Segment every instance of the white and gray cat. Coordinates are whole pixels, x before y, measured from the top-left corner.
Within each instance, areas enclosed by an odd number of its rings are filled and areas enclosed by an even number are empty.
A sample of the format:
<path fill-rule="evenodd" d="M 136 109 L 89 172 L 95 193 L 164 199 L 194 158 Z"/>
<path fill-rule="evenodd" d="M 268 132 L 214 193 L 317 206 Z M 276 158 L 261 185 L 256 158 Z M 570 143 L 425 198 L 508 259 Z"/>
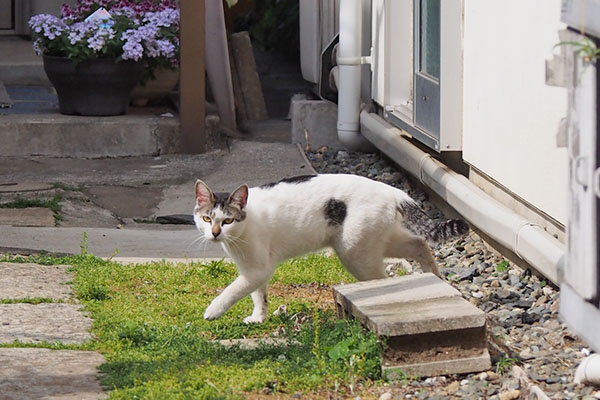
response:
<path fill-rule="evenodd" d="M 239 300 L 251 293 L 254 306 L 252 314 L 243 320 L 247 323 L 261 323 L 267 318 L 267 285 L 278 264 L 286 259 L 328 247 L 333 248 L 346 268 L 360 281 L 387 277 L 383 261 L 384 257 L 408 258 L 419 262 L 424 271 L 441 276 L 426 240 L 441 241 L 468 231 L 468 224 L 457 219 L 438 222 L 431 220 L 405 192 L 382 183 L 354 175 L 326 174 L 301 176 L 258 187 L 241 186 L 231 193 L 215 193 L 202 181 L 195 182 L 196 204 L 194 211 L 195 224 L 205 239 L 220 243 L 237 265 L 239 276 L 214 299 L 205 311 L 204 318 L 210 321 L 218 318 Z"/>

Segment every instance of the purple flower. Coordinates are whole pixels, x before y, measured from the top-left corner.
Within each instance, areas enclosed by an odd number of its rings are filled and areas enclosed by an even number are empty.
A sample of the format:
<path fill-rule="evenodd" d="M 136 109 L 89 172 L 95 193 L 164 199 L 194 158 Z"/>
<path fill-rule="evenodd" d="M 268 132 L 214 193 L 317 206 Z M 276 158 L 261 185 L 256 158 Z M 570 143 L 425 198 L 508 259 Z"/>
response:
<path fill-rule="evenodd" d="M 95 32 L 93 36 L 88 39 L 88 47 L 96 52 L 100 52 L 101 49 L 106 45 L 106 41 L 115 38 L 115 31 L 111 28 L 100 28 Z"/>
<path fill-rule="evenodd" d="M 161 27 L 165 27 L 178 26 L 180 18 L 180 13 L 178 9 L 169 9 L 171 8 L 156 12 L 150 12 L 145 15 L 143 22 L 154 26 Z"/>
<path fill-rule="evenodd" d="M 34 32 L 43 36 L 50 40 L 53 40 L 60 36 L 67 27 L 65 23 L 60 19 L 52 15 L 46 14 L 40 14 L 34 16 L 30 18 L 29 23 L 30 27 Z"/>
<path fill-rule="evenodd" d="M 98 29 L 99 21 L 95 20 L 90 21 L 85 21 L 77 22 L 70 26 L 68 37 L 71 45 L 75 45 L 83 40 L 87 36 L 91 34 Z"/>

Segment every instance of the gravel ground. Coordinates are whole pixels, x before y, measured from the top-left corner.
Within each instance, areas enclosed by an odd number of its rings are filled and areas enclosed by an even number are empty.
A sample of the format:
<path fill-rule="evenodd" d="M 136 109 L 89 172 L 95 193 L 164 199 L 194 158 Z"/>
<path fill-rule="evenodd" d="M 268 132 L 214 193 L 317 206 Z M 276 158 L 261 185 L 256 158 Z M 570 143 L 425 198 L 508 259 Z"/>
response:
<path fill-rule="evenodd" d="M 448 281 L 462 293 L 463 297 L 487 313 L 488 323 L 489 348 L 494 366 L 493 370 L 475 374 L 445 376 L 399 382 L 378 389 L 374 394 L 382 399 L 414 398 L 419 399 L 544 399 L 534 393 L 540 389 L 550 399 L 600 399 L 600 388 L 572 383 L 576 367 L 590 351 L 584 342 L 577 338 L 559 319 L 559 294 L 557 289 L 531 273 L 518 267 L 487 246 L 474 232 L 470 234 L 432 247 L 441 270 Z M 323 148 L 317 151 L 308 151 L 306 155 L 319 173 L 350 173 L 369 177 L 402 189 L 419 202 L 424 210 L 433 218 L 444 218 L 443 214 L 427 200 L 426 195 L 395 164 L 379 154 L 365 154 L 331 150 Z M 391 264 L 387 270 L 393 275 L 396 266 Z"/>

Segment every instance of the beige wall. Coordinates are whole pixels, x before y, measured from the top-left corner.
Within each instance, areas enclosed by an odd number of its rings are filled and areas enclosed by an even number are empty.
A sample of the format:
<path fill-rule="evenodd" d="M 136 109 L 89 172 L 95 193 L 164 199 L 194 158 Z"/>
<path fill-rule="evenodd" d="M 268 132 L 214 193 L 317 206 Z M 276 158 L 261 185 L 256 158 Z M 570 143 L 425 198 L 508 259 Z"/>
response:
<path fill-rule="evenodd" d="M 558 32 L 563 26 L 560 22 L 560 0 L 464 0 L 464 19 L 463 157 L 470 164 L 518 196 L 563 224 L 567 221 L 567 149 L 556 147 L 556 136 L 560 119 L 566 115 L 567 89 L 547 86 L 545 82 L 545 60 L 551 58 L 554 45 L 559 42 Z"/>

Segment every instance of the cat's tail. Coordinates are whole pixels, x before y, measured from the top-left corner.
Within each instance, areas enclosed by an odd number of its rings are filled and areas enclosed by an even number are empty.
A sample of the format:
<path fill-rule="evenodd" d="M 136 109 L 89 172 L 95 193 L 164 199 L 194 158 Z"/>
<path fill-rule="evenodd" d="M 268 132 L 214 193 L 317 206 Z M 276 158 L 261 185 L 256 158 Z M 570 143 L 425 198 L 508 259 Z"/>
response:
<path fill-rule="evenodd" d="M 406 228 L 415 234 L 433 242 L 441 242 L 453 237 L 463 235 L 469 231 L 469 226 L 465 221 L 458 219 L 451 219 L 443 221 L 437 221 L 433 220 L 413 201 L 402 201 L 397 205 L 398 211 L 402 214 L 404 224 Z"/>

